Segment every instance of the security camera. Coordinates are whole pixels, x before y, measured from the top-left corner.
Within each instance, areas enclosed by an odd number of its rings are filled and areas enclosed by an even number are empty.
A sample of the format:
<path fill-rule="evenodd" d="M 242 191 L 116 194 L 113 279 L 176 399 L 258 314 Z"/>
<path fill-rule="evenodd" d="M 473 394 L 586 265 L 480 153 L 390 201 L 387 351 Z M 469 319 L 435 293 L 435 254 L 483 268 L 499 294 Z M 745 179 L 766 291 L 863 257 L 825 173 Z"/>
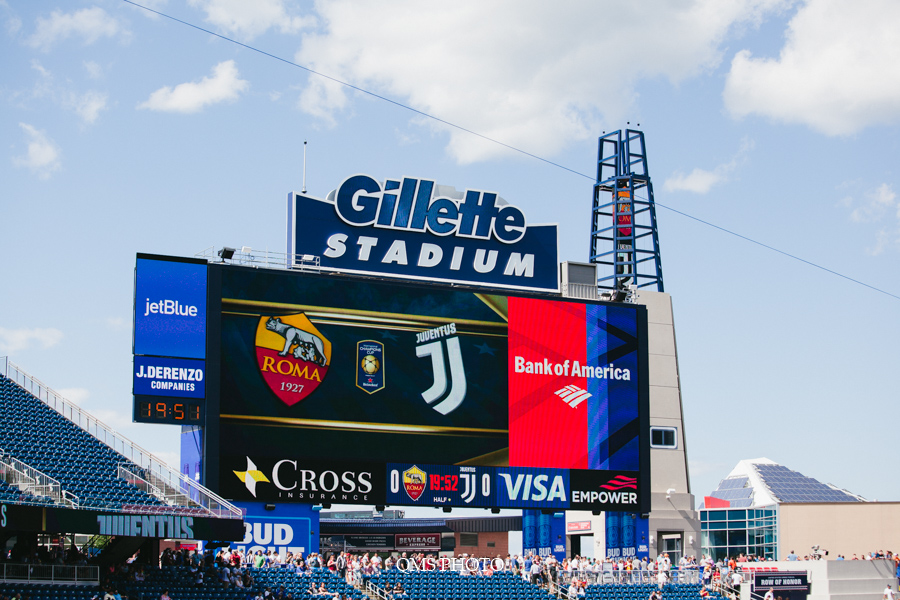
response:
<path fill-rule="evenodd" d="M 671 498 L 671 494 L 675 492 L 676 491 L 675 488 L 670 488 L 666 490 L 666 498 L 669 499 Z"/>

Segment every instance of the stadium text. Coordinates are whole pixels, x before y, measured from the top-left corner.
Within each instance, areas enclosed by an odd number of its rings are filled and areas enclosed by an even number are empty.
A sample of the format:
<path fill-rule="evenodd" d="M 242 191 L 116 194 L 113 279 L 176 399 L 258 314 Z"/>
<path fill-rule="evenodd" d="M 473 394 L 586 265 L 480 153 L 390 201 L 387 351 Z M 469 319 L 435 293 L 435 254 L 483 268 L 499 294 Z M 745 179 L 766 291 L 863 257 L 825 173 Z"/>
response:
<path fill-rule="evenodd" d="M 502 275 L 522 276 L 530 278 L 534 276 L 535 254 L 523 254 L 519 252 L 510 252 Z M 433 268 L 441 264 L 444 258 L 443 247 L 429 243 L 421 243 L 416 266 L 424 268 Z M 499 254 L 497 250 L 476 249 L 471 267 L 478 273 L 490 273 L 497 267 Z M 385 264 L 409 265 L 409 260 L 406 242 L 402 240 L 394 240 L 379 261 Z M 323 252 L 327 258 L 340 258 L 346 253 L 349 236 L 343 233 L 335 233 L 327 239 L 328 248 Z M 378 245 L 379 238 L 368 236 L 359 236 L 355 244 L 359 246 L 358 257 L 359 262 L 369 262 L 373 249 Z M 465 248 L 461 246 L 454 246 L 448 269 L 456 272 L 461 269 Z"/>

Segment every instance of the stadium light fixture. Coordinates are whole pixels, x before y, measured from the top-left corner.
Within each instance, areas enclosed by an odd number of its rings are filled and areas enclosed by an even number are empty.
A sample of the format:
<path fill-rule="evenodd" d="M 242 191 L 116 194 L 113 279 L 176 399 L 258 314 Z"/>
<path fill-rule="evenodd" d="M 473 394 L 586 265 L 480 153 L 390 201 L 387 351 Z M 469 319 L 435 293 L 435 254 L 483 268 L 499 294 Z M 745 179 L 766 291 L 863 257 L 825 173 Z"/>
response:
<path fill-rule="evenodd" d="M 235 253 L 235 249 L 230 247 L 223 247 L 218 253 L 218 255 L 223 261 L 232 259 Z"/>

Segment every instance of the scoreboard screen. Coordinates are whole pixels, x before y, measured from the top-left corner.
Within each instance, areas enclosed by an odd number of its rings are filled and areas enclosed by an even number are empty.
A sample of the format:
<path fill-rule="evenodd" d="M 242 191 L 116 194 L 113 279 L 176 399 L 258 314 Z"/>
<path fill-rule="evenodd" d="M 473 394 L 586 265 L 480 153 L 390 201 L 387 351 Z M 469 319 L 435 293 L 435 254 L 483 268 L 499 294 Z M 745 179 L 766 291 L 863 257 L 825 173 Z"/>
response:
<path fill-rule="evenodd" d="M 210 333 L 209 378 L 218 380 L 215 415 L 211 409 L 206 423 L 217 428 L 212 455 L 218 460 L 219 493 L 240 500 L 502 507 L 639 509 L 645 499 L 642 460 L 648 460 L 646 433 L 646 315 L 644 307 L 630 304 L 590 304 L 547 297 L 508 296 L 430 285 L 210 265 Z"/>

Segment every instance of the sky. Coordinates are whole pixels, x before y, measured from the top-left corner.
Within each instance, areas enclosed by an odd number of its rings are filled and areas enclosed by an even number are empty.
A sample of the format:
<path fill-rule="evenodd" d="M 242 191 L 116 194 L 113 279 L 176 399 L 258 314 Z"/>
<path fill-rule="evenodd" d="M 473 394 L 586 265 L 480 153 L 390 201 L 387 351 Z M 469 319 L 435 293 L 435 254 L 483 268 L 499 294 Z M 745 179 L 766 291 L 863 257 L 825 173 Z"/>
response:
<path fill-rule="evenodd" d="M 285 251 L 285 197 L 303 182 L 303 142 L 307 140 L 306 179 L 309 195 L 323 197 L 349 175 L 362 172 L 378 179 L 418 176 L 458 188 L 494 190 L 524 211 L 530 223 L 559 223 L 561 260 L 587 261 L 598 136 L 632 126 L 644 131 L 656 201 L 665 290 L 673 300 L 692 491 L 702 498 L 742 459 L 764 457 L 871 499 L 900 501 L 900 482 L 889 467 L 897 434 L 895 413 L 900 301 L 900 168 L 897 164 L 900 111 L 900 4 L 887 0 L 793 2 L 778 0 L 650 0 L 638 2 L 314 2 L 283 0 L 143 0 L 143 5 L 198 27 L 182 24 L 121 0 L 0 1 L 0 252 L 4 258 L 0 292 L 0 353 L 146 449 L 177 466 L 179 428 L 131 423 L 131 337 L 136 252 L 188 256 L 223 245 Z M 798 260 L 730 234 L 723 228 L 802 259 Z"/>

